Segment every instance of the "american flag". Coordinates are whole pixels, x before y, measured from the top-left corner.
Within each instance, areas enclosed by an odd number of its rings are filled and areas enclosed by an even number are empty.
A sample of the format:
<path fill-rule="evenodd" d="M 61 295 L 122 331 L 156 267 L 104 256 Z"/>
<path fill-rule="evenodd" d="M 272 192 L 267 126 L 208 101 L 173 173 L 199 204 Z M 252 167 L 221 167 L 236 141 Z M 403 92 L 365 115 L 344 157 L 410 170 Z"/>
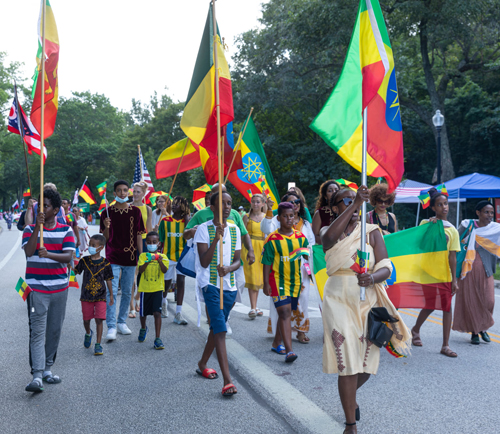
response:
<path fill-rule="evenodd" d="M 139 151 L 137 156 L 134 175 L 133 178 L 133 183 L 141 181 L 141 161 L 143 166 L 142 175 L 144 180 L 148 186 L 148 192 L 147 196 L 153 192 L 154 192 L 154 188 L 148 170 L 147 170 L 145 162 L 142 157 L 142 153 Z"/>

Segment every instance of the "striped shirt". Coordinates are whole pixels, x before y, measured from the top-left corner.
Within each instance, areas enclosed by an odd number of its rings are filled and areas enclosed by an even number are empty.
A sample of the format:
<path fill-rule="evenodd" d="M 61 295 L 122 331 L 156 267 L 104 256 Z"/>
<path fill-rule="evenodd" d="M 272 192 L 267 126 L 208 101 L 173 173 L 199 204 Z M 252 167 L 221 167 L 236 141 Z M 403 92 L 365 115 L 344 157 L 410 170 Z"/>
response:
<path fill-rule="evenodd" d="M 61 292 L 67 289 L 69 285 L 67 264 L 57 262 L 48 258 L 40 258 L 38 255 L 38 250 L 40 246 L 38 237 L 36 250 L 32 257 L 27 257 L 27 262 L 25 280 L 28 285 L 36 292 L 51 293 Z M 49 253 L 63 253 L 66 251 L 75 251 L 76 247 L 74 234 L 72 230 L 69 226 L 57 223 L 55 227 L 51 229 L 44 226 L 43 234 L 44 246 Z M 35 225 L 27 225 L 23 231 L 22 248 L 25 248 L 33 232 Z"/>
<path fill-rule="evenodd" d="M 186 224 L 184 219 L 180 220 L 176 220 L 171 216 L 167 216 L 160 221 L 159 232 L 159 241 L 163 243 L 163 252 L 171 261 L 178 262 L 185 245 L 185 241 L 183 237 L 183 234 Z"/>
<path fill-rule="evenodd" d="M 272 296 L 285 296 L 298 297 L 300 293 L 302 281 L 300 256 L 292 255 L 296 250 L 305 247 L 309 245 L 307 238 L 301 232 L 294 229 L 292 235 L 288 236 L 280 234 L 277 230 L 269 235 L 264 245 L 262 260 L 262 264 L 271 265 L 271 272 L 269 278 L 270 285 L 272 290 Z"/>

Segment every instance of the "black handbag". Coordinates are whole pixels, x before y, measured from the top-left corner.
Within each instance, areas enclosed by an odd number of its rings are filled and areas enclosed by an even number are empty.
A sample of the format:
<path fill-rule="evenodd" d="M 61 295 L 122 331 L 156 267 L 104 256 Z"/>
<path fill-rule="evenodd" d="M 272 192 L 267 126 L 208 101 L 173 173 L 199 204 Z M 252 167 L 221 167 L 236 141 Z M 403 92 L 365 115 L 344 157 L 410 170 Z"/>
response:
<path fill-rule="evenodd" d="M 377 307 L 371 309 L 368 316 L 368 337 L 371 342 L 380 348 L 384 347 L 388 344 L 394 333 L 384 322 L 394 323 L 400 320 L 391 316 L 385 307 Z"/>

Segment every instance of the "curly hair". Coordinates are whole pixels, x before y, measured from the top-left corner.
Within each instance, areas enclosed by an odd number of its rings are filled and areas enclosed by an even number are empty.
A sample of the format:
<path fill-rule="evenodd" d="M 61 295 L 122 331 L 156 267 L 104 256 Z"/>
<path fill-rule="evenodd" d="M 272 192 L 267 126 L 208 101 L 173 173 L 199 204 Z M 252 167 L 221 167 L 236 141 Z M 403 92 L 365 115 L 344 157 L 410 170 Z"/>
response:
<path fill-rule="evenodd" d="M 288 198 L 291 196 L 295 197 L 295 198 L 299 199 L 300 202 L 299 215 L 301 218 L 305 218 L 305 208 L 303 200 L 300 198 L 299 194 L 294 191 L 289 191 L 282 197 L 280 202 L 288 202 Z"/>
<path fill-rule="evenodd" d="M 340 188 L 339 184 L 336 181 L 332 180 L 327 180 L 321 184 L 316 202 L 315 211 L 316 211 L 325 206 L 329 205 L 327 197 L 327 193 L 329 186 L 333 184 L 337 186 L 338 190 Z"/>
<path fill-rule="evenodd" d="M 57 191 L 50 188 L 45 188 L 44 191 L 44 200 L 45 198 L 49 200 L 53 208 L 60 208 L 62 205 L 62 200 L 60 195 Z"/>
<path fill-rule="evenodd" d="M 369 193 L 370 204 L 375 208 L 377 204 L 383 198 L 388 198 L 389 202 L 389 206 L 391 206 L 395 203 L 396 193 L 394 192 L 390 194 L 387 193 L 388 186 L 385 182 L 380 184 L 377 184 L 370 188 Z"/>
<path fill-rule="evenodd" d="M 177 203 L 180 205 L 182 216 L 183 217 L 190 214 L 190 212 L 189 203 L 187 199 L 181 196 L 175 196 L 172 202 L 172 204 Z"/>

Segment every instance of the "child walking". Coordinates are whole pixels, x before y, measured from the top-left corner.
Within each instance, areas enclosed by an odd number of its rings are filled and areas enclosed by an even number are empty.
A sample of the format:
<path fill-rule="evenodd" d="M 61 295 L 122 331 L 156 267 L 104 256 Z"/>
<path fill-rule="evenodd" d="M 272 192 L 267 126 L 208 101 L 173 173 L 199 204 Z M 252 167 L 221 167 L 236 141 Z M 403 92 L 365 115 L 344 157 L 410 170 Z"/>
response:
<path fill-rule="evenodd" d="M 198 253 L 196 262 L 197 280 L 202 290 L 210 322 L 210 333 L 201 359 L 198 363 L 197 373 L 208 379 L 217 379 L 218 375 L 215 370 L 207 368 L 207 364 L 215 347 L 220 368 L 224 379 L 223 397 L 230 397 L 237 393 L 237 389 L 232 383 L 229 371 L 225 340 L 227 331 L 226 324 L 231 310 L 235 302 L 237 292 L 235 272 L 240 266 L 241 238 L 239 227 L 227 222 L 232 206 L 232 198 L 227 192 L 223 192 L 220 198 L 217 192 L 211 196 L 210 202 L 214 218 L 198 227 L 194 239 Z M 219 249 L 221 236 L 223 240 L 223 263 L 219 266 Z M 223 311 L 220 306 L 220 277 L 223 277 Z M 223 215 L 219 216 L 219 201 L 221 201 Z"/>
<path fill-rule="evenodd" d="M 106 300 L 106 287 L 108 291 L 110 299 L 110 306 L 114 305 L 112 286 L 113 274 L 110 262 L 105 258 L 101 257 L 101 252 L 104 248 L 106 241 L 105 237 L 100 234 L 95 234 L 90 239 L 88 250 L 90 256 L 85 256 L 80 260 L 75 268 L 75 273 L 79 274 L 83 273 L 83 279 L 81 291 L 81 302 L 84 327 L 86 332 L 84 340 L 84 348 L 90 348 L 92 342 L 93 332 L 90 326 L 91 320 L 95 318 L 96 328 L 96 342 L 94 348 L 94 355 L 103 355 L 103 350 L 101 345 L 101 341 L 103 330 L 103 320 L 106 320 L 106 311 L 107 307 Z"/>
<path fill-rule="evenodd" d="M 272 350 L 279 354 L 286 354 L 285 362 L 291 363 L 299 357 L 292 351 L 291 324 L 291 316 L 292 310 L 296 310 L 302 284 L 301 267 L 300 257 L 304 256 L 308 257 L 308 241 L 304 234 L 294 229 L 294 211 L 293 204 L 284 201 L 278 205 L 278 220 L 280 224 L 280 228 L 269 235 L 264 245 L 262 260 L 264 277 L 264 286 L 263 291 L 265 295 L 273 297 L 273 301 L 279 316 Z M 283 340 L 284 348 L 281 344 Z"/>
<path fill-rule="evenodd" d="M 145 342 L 148 330 L 146 324 L 146 317 L 153 314 L 154 318 L 156 337 L 154 343 L 154 349 L 159 350 L 165 349 L 160 337 L 161 325 L 162 321 L 161 316 L 164 285 L 164 276 L 168 269 L 169 265 L 169 261 L 166 255 L 157 252 L 159 245 L 159 237 L 157 232 L 152 231 L 147 234 L 146 239 L 146 245 L 148 252 L 140 254 L 138 264 L 141 277 L 138 289 L 140 296 L 140 317 L 141 327 L 138 338 L 139 342 Z"/>

